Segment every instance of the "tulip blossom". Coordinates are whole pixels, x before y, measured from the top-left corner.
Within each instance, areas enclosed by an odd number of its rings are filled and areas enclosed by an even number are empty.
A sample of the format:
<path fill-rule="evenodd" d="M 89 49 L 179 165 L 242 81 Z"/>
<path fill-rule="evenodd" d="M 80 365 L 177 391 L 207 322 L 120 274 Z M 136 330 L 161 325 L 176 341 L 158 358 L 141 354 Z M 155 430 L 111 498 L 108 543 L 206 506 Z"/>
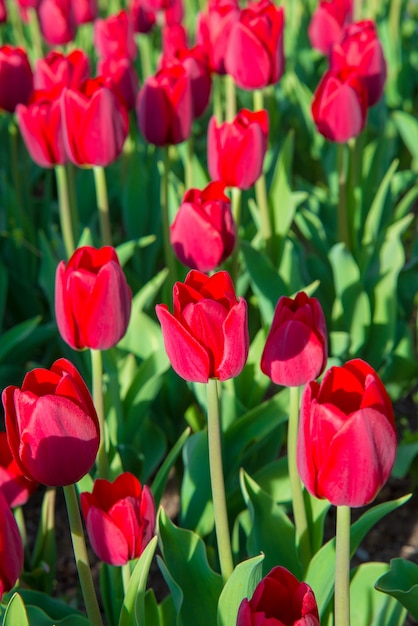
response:
<path fill-rule="evenodd" d="M 3 391 L 2 397 L 5 413 L 5 419 L 8 442 L 16 463 L 27 478 L 51 486 L 65 486 L 76 482 L 89 472 L 95 462 L 100 439 L 98 418 L 89 391 L 77 369 L 67 359 L 58 359 L 50 369 L 37 368 L 26 374 L 21 388 L 10 386 Z"/>
<path fill-rule="evenodd" d="M 161 34 L 162 36 L 162 56 L 163 60 L 171 57 L 175 57 L 178 51 L 188 47 L 186 30 L 182 24 L 175 24 L 163 27 Z"/>
<path fill-rule="evenodd" d="M 107 246 L 97 249 L 87 245 L 76 250 L 68 262 L 63 261 L 57 266 L 55 288 L 55 310 L 58 328 L 63 339 L 74 349 L 90 348 L 95 349 L 107 349 L 115 345 L 125 334 L 130 317 L 132 295 L 114 248 Z"/>
<path fill-rule="evenodd" d="M 88 23 L 92 23 L 97 18 L 98 12 L 98 0 L 72 0 L 72 9 L 75 21 L 77 25 Z"/>
<path fill-rule="evenodd" d="M 319 4 L 313 15 L 308 28 L 308 34 L 312 47 L 325 55 L 329 54 L 334 44 L 338 43 L 342 35 L 344 25 L 350 23 L 352 19 L 352 0 L 320 0 Z"/>
<path fill-rule="evenodd" d="M 231 75 L 238 86 L 244 89 L 258 89 L 277 82 L 283 74 L 285 61 L 284 56 L 284 7 L 276 7 L 271 0 L 261 0 L 257 2 L 250 2 L 241 13 L 239 19 L 232 24 L 226 49 L 225 62 L 227 73 Z"/>
<path fill-rule="evenodd" d="M 0 46 L 0 109 L 13 113 L 18 103 L 27 104 L 33 88 L 33 73 L 26 52 L 21 48 L 8 45 Z"/>
<path fill-rule="evenodd" d="M 133 22 L 130 15 L 127 11 L 123 10 L 116 14 L 103 19 L 96 19 L 94 26 L 94 39 L 95 45 L 99 58 L 104 59 L 115 56 L 124 57 L 134 60 L 137 55 L 137 48 L 134 36 Z"/>
<path fill-rule="evenodd" d="M 23 569 L 24 559 L 24 552 L 22 540 L 15 518 L 3 494 L 0 492 L 0 590 L 0 598 L 6 592 L 11 590 L 16 583 Z"/>
<path fill-rule="evenodd" d="M 154 501 L 150 489 L 146 486 L 142 487 L 138 479 L 130 473 L 126 472 L 117 477 L 113 483 L 103 479 L 95 479 L 92 493 L 85 492 L 81 494 L 80 499 L 81 506 L 90 542 L 94 551 L 101 560 L 111 565 L 124 565 L 130 560 L 138 558 L 154 535 L 156 518 Z"/>
<path fill-rule="evenodd" d="M 244 367 L 248 354 L 249 341 L 247 315 L 247 303 L 242 297 L 237 298 L 230 276 L 226 271 L 220 271 L 210 277 L 196 270 L 192 270 L 187 276 L 184 283 L 178 282 L 174 285 L 173 292 L 174 310 L 173 314 L 169 312 L 167 305 L 161 304 L 157 305 L 156 312 L 161 325 L 166 352 L 173 368 L 179 376 L 188 381 L 208 383 L 209 378 L 216 378 L 222 381 L 237 376 Z"/>
<path fill-rule="evenodd" d="M 38 8 L 38 16 L 41 33 L 47 44 L 52 46 L 59 45 L 63 45 L 68 43 L 74 39 L 76 31 L 76 23 L 73 16 L 71 0 L 40 0 Z"/>
<path fill-rule="evenodd" d="M 317 378 L 323 371 L 327 362 L 327 336 L 325 318 L 320 304 L 317 299 L 308 297 L 304 292 L 299 292 L 295 298 L 281 297 L 276 307 L 271 328 L 268 335 L 261 360 L 261 369 L 275 384 L 289 386 L 298 386 L 303 385 Z"/>
<path fill-rule="evenodd" d="M 78 89 L 85 79 L 89 78 L 90 68 L 89 59 L 85 52 L 79 49 L 75 49 L 67 55 L 55 50 L 49 52 L 45 58 L 37 60 L 34 73 L 34 88 L 38 90 L 49 90 L 58 86 L 62 88 L 67 87 L 71 89 Z"/>
<path fill-rule="evenodd" d="M 314 594 L 310 586 L 306 582 L 301 582 L 288 570 L 280 565 L 270 571 L 258 584 L 251 599 L 245 598 L 240 605 L 237 618 L 236 626 L 320 626 L 318 608 Z"/>
<path fill-rule="evenodd" d="M 370 365 L 358 358 L 340 367 L 331 367 L 326 373 L 321 383 L 312 382 L 305 388 L 301 403 L 297 455 L 298 468 L 302 481 L 310 493 L 319 498 L 325 498 L 334 505 L 341 506 L 360 507 L 372 502 L 389 477 L 395 459 L 397 442 L 392 406 L 387 393 L 379 377 Z"/>
<path fill-rule="evenodd" d="M 240 9 L 236 0 L 209 0 L 207 12 L 199 14 L 197 27 L 196 40 L 198 44 L 202 44 L 205 50 L 209 60 L 209 66 L 212 71 L 222 75 L 226 73 L 225 62 L 225 57 L 232 25 L 239 19 L 240 13 Z"/>
<path fill-rule="evenodd" d="M 0 23 L 5 23 L 7 20 L 7 11 L 5 3 L 5 0 L 0 0 Z"/>
<path fill-rule="evenodd" d="M 224 194 L 225 185 L 220 182 L 211 182 L 204 190 L 192 189 L 188 190 L 184 196 L 176 217 L 170 229 L 170 238 L 176 255 L 182 263 L 189 267 L 205 272 L 213 270 L 232 253 L 235 243 L 235 224 L 232 216 L 230 199 Z"/>
<path fill-rule="evenodd" d="M 208 166 L 210 175 L 213 180 L 221 180 L 226 186 L 237 187 L 241 189 L 247 189 L 255 183 L 262 173 L 263 162 L 267 147 L 268 131 L 269 124 L 267 111 L 252 112 L 243 108 L 232 122 L 225 122 L 218 126 L 215 116 L 210 119 L 208 130 Z"/>
<path fill-rule="evenodd" d="M 139 80 L 134 66 L 130 59 L 126 57 L 113 56 L 98 62 L 97 67 L 98 73 L 106 79 L 110 78 L 114 86 L 114 90 L 123 102 L 128 110 L 134 110 L 136 105 L 136 101 L 139 90 Z"/>
<path fill-rule="evenodd" d="M 7 436 L 5 432 L 0 432 L 0 489 L 8 504 L 11 507 L 21 506 L 27 502 L 30 496 L 38 488 L 38 483 L 29 479 L 23 474 L 21 469 L 14 459 L 7 440 Z"/>
<path fill-rule="evenodd" d="M 130 0 L 129 5 L 129 14 L 130 14 L 135 34 L 136 33 L 141 33 L 145 34 L 151 31 L 156 21 L 156 17 L 155 13 L 145 8 L 143 0 Z"/>

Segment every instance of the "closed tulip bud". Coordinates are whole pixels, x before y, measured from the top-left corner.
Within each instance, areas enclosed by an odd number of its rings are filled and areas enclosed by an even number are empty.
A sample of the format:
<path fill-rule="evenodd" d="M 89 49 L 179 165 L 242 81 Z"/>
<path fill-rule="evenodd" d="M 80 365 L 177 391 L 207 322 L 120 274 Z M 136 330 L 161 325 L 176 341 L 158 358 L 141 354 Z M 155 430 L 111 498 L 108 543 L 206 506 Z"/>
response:
<path fill-rule="evenodd" d="M 267 111 L 252 112 L 243 108 L 231 123 L 225 122 L 218 126 L 215 116 L 210 119 L 208 130 L 208 166 L 211 179 L 220 180 L 227 186 L 247 189 L 255 183 L 262 173 L 263 162 L 267 147 L 269 121 Z"/>
<path fill-rule="evenodd" d="M 337 74 L 331 71 L 327 71 L 322 78 L 315 92 L 312 104 L 312 112 L 313 118 L 319 132 L 328 140 L 340 143 L 346 142 L 351 138 L 358 136 L 366 124 L 368 103 L 366 86 L 363 79 L 353 72 L 344 72 Z"/>
<path fill-rule="evenodd" d="M 92 547 L 99 559 L 111 565 L 124 565 L 130 560 L 139 558 L 145 548 L 154 535 L 156 518 L 154 500 L 151 492 L 147 486 L 142 487 L 138 479 L 132 474 L 126 472 L 118 476 L 113 483 L 103 479 L 95 479 L 92 493 L 85 492 L 81 494 L 80 501 L 88 535 Z"/>
<path fill-rule="evenodd" d="M 197 43 L 203 45 L 209 60 L 209 66 L 212 71 L 221 75 L 226 74 L 225 61 L 225 57 L 231 29 L 234 22 L 238 21 L 240 14 L 240 9 L 236 0 L 209 0 L 207 12 L 199 14 L 197 28 L 196 39 Z"/>
<path fill-rule="evenodd" d="M 120 98 L 123 102 L 128 110 L 134 110 L 136 105 L 136 101 L 139 89 L 139 80 L 134 66 L 130 59 L 123 57 L 115 56 L 117 57 L 109 57 L 106 59 L 98 62 L 97 71 L 105 78 L 111 79 L 115 90 Z"/>
<path fill-rule="evenodd" d="M 156 17 L 155 13 L 145 8 L 143 0 L 130 0 L 129 7 L 129 11 L 131 18 L 134 30 L 134 32 L 139 33 L 145 34 L 151 31 L 156 21 Z"/>
<path fill-rule="evenodd" d="M 166 304 L 157 305 L 156 312 L 161 325 L 166 352 L 173 368 L 179 376 L 188 381 L 207 383 L 209 378 L 215 378 L 222 381 L 237 376 L 244 367 L 248 354 L 249 341 L 247 315 L 247 303 L 242 297 L 237 298 L 230 276 L 226 271 L 220 271 L 210 277 L 196 270 L 192 270 L 187 276 L 184 283 L 177 282 L 173 290 L 174 312 L 170 313 Z"/>
<path fill-rule="evenodd" d="M 90 71 L 90 66 L 89 59 L 85 52 L 78 49 L 76 49 L 67 55 L 55 50 L 48 53 L 44 59 L 37 59 L 34 74 L 34 87 L 38 90 L 49 90 L 58 86 L 62 88 L 67 87 L 71 89 L 78 89 L 84 80 L 88 78 Z"/>
<path fill-rule="evenodd" d="M 7 440 L 7 434 L 4 432 L 0 432 L 0 492 L 5 496 L 7 503 L 11 508 L 24 505 L 28 500 L 30 496 L 37 489 L 38 483 L 29 479 L 23 474 L 21 469 L 14 459 Z"/>
<path fill-rule="evenodd" d="M 176 255 L 183 264 L 191 268 L 196 268 L 204 273 L 213 270 L 232 254 L 235 243 L 235 224 L 232 216 L 230 199 L 224 194 L 225 185 L 220 182 L 212 182 L 203 190 L 191 189 L 186 192 L 175 219 L 170 229 L 170 238 Z"/>
<path fill-rule="evenodd" d="M 260 2 L 250 2 L 241 13 L 239 20 L 232 24 L 225 56 L 225 66 L 228 74 L 232 76 L 238 86 L 244 89 L 258 89 L 277 82 L 283 74 L 285 61 L 284 56 L 284 7 L 276 7 L 271 0 L 260 0 Z"/>
<path fill-rule="evenodd" d="M 97 0 L 72 0 L 72 8 L 75 21 L 77 25 L 94 22 L 98 15 L 98 4 Z"/>
<path fill-rule="evenodd" d="M 33 74 L 26 52 L 21 48 L 8 45 L 0 46 L 0 108 L 10 113 L 14 112 L 17 105 L 21 103 L 27 105 L 33 88 Z"/>
<path fill-rule="evenodd" d="M 104 19 L 96 19 L 94 26 L 94 39 L 95 45 L 99 58 L 104 59 L 115 56 L 122 56 L 134 60 L 137 55 L 137 46 L 135 41 L 133 23 L 130 15 L 127 11 L 123 10 L 116 14 Z"/>
<path fill-rule="evenodd" d="M 386 78 L 386 64 L 381 43 L 378 38 L 374 22 L 370 20 L 364 20 L 345 27 L 341 41 L 332 48 L 330 59 L 330 69 L 336 72 L 351 70 L 360 76 L 365 81 L 368 97 L 368 106 L 373 106 L 381 98 Z"/>
<path fill-rule="evenodd" d="M 76 482 L 89 472 L 95 462 L 100 439 L 98 418 L 89 392 L 80 374 L 72 364 L 65 359 L 58 359 L 50 369 L 37 368 L 26 374 L 21 388 L 10 386 L 3 391 L 2 397 L 5 413 L 6 430 L 10 448 L 16 462 L 27 478 L 51 486 L 65 486 Z"/>
<path fill-rule="evenodd" d="M 41 33 L 47 44 L 53 46 L 66 44 L 70 42 L 74 39 L 76 31 L 76 23 L 73 16 L 71 0 L 40 0 L 38 11 L 38 16 Z"/>
<path fill-rule="evenodd" d="M 289 571 L 285 567 L 277 566 L 270 571 L 258 584 L 251 599 L 245 598 L 240 605 L 237 618 L 236 626 L 320 626 L 318 608 L 314 594 L 310 586 L 306 582 L 301 582 Z"/>
<path fill-rule="evenodd" d="M 87 246 L 76 249 L 67 264 L 63 261 L 57 266 L 55 286 L 55 311 L 58 328 L 63 339 L 74 349 L 107 349 L 116 345 L 126 332 L 130 317 L 132 295 L 114 248 L 108 245 L 99 249 Z"/>
<path fill-rule="evenodd" d="M 317 299 L 308 297 L 304 292 L 299 292 L 295 298 L 281 297 L 276 307 L 272 323 L 261 359 L 261 369 L 275 384 L 287 386 L 298 386 L 303 385 L 317 378 L 324 371 L 327 361 L 327 336 L 325 318 L 320 304 Z"/>
<path fill-rule="evenodd" d="M 0 535 L 1 539 L 0 546 L 0 598 L 6 592 L 11 590 L 16 583 L 23 569 L 24 559 L 24 552 L 22 540 L 15 518 L 3 494 L 0 491 Z"/>
<path fill-rule="evenodd" d="M 370 365 L 358 358 L 340 367 L 332 367 L 326 373 L 321 383 L 312 382 L 306 387 L 302 396 L 297 451 L 297 459 L 299 474 L 308 491 L 318 498 L 325 498 L 334 505 L 341 506 L 360 507 L 372 502 L 389 477 L 395 459 L 397 442 L 392 406 L 387 393 L 379 377 Z"/>
<path fill-rule="evenodd" d="M 158 71 L 155 75 L 147 78 L 138 95 L 136 109 L 139 129 L 148 142 L 158 146 L 182 143 L 190 135 L 193 116 L 191 88 L 190 79 L 186 70 L 180 63 L 175 63 Z"/>
<path fill-rule="evenodd" d="M 325 55 L 329 54 L 333 45 L 339 42 L 345 24 L 351 22 L 352 18 L 352 0 L 320 0 L 319 4 L 313 15 L 308 28 L 308 34 L 312 47 Z"/>

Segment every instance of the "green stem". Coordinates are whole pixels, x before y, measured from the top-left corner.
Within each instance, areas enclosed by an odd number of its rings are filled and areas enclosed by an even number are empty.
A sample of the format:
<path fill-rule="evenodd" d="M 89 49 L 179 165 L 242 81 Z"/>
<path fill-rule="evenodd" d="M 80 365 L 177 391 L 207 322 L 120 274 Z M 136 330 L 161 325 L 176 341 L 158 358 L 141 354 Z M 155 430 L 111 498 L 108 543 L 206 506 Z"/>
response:
<path fill-rule="evenodd" d="M 74 484 L 63 487 L 69 519 L 73 548 L 76 563 L 82 592 L 87 613 L 91 626 L 103 626 L 101 615 L 94 587 L 87 551 L 76 491 Z"/>
<path fill-rule="evenodd" d="M 336 537 L 336 558 L 334 612 L 334 626 L 350 626 L 350 512 L 350 507 L 346 506 L 337 506 Z"/>
<path fill-rule="evenodd" d="M 99 212 L 99 219 L 102 245 L 112 245 L 112 241 L 109 206 L 105 170 L 103 166 L 93 166 L 95 184 L 98 210 Z"/>
<path fill-rule="evenodd" d="M 57 186 L 59 205 L 59 212 L 62 235 L 67 256 L 69 259 L 75 249 L 75 245 L 72 227 L 72 223 L 68 180 L 65 166 L 57 164 L 55 167 L 55 171 Z"/>
<path fill-rule="evenodd" d="M 137 41 L 140 53 L 141 71 L 142 75 L 141 78 L 143 83 L 147 78 L 153 74 L 152 50 L 153 50 L 150 39 L 150 33 L 146 34 L 142 34 L 138 35 Z"/>
<path fill-rule="evenodd" d="M 22 506 L 18 506 L 13 509 L 14 516 L 22 539 L 22 544 L 26 553 L 27 547 L 27 536 L 25 520 L 23 512 Z"/>
<path fill-rule="evenodd" d="M 168 179 L 170 168 L 169 146 L 165 146 L 163 149 L 163 172 L 161 184 L 161 201 L 162 219 L 163 241 L 165 261 L 169 273 L 167 282 L 169 286 L 170 292 L 176 280 L 176 269 L 174 253 L 170 239 L 170 222 L 168 202 Z"/>
<path fill-rule="evenodd" d="M 194 145 L 194 141 L 193 134 L 191 134 L 187 140 L 186 145 L 186 155 L 185 178 L 185 186 L 187 190 L 193 188 L 193 165 Z"/>
<path fill-rule="evenodd" d="M 29 7 L 27 10 L 31 40 L 31 44 L 30 48 L 34 53 L 37 58 L 44 58 L 43 44 L 43 40 L 41 35 L 37 13 L 34 8 Z"/>
<path fill-rule="evenodd" d="M 352 11 L 353 22 L 360 21 L 362 18 L 362 5 L 364 1 L 365 0 L 353 0 Z"/>
<path fill-rule="evenodd" d="M 121 566 L 122 580 L 124 594 L 125 598 L 129 584 L 131 578 L 131 574 L 130 563 L 129 560 L 125 565 Z"/>
<path fill-rule="evenodd" d="M 345 244 L 348 250 L 351 250 L 349 234 L 347 206 L 347 174 L 346 151 L 346 144 L 338 144 L 337 147 L 338 187 L 339 185 L 338 216 L 338 232 L 339 240 Z"/>
<path fill-rule="evenodd" d="M 235 224 L 236 232 L 236 241 L 231 260 L 231 277 L 234 284 L 235 284 L 238 277 L 239 243 L 239 237 L 242 205 L 241 200 L 242 196 L 240 188 L 234 187 L 231 190 L 231 208 Z"/>
<path fill-rule="evenodd" d="M 256 202 L 260 213 L 261 233 L 267 248 L 271 248 L 272 229 L 268 199 L 265 174 L 263 172 L 257 181 L 256 180 L 255 187 Z M 255 90 L 253 96 L 253 105 L 254 111 L 264 110 L 264 99 L 262 90 Z"/>
<path fill-rule="evenodd" d="M 225 583 L 233 571 L 233 560 L 230 539 L 223 472 L 221 432 L 217 383 L 216 379 L 209 379 L 207 386 L 208 420 L 208 430 L 209 462 L 213 504 L 214 508 L 215 524 L 221 572 Z"/>
<path fill-rule="evenodd" d="M 75 178 L 75 168 L 74 163 L 68 162 L 65 167 L 66 167 L 68 184 L 68 191 L 70 208 L 72 228 L 72 232 L 73 232 L 77 241 L 78 241 L 79 237 L 79 221 L 77 199 L 76 195 Z"/>
<path fill-rule="evenodd" d="M 97 475 L 101 478 L 109 479 L 109 467 L 106 449 L 106 437 L 104 413 L 103 384 L 103 377 L 102 354 L 100 350 L 90 349 L 91 357 L 93 389 L 93 399 L 99 421 L 100 431 L 100 440 L 99 449 L 97 455 Z"/>
<path fill-rule="evenodd" d="M 234 80 L 231 76 L 227 74 L 224 78 L 225 83 L 226 87 L 226 120 L 231 123 L 236 115 L 236 89 Z"/>
<path fill-rule="evenodd" d="M 223 100 L 222 95 L 222 86 L 221 77 L 215 74 L 213 77 L 213 87 L 212 91 L 213 97 L 213 113 L 217 121 L 218 125 L 223 122 L 223 109 L 222 104 Z"/>

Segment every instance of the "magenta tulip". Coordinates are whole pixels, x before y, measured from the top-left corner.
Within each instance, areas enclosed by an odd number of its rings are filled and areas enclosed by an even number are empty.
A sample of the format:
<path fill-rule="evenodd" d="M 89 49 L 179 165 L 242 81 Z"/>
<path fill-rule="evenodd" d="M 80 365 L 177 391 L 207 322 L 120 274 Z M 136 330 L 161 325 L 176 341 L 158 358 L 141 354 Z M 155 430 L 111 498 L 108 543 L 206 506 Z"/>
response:
<path fill-rule="evenodd" d="M 38 59 L 36 63 L 34 75 L 34 87 L 38 90 L 49 90 L 58 86 L 62 88 L 67 87 L 71 89 L 78 89 L 85 79 L 89 78 L 90 68 L 90 64 L 89 59 L 85 52 L 79 49 L 75 49 L 67 55 L 55 50 L 49 52 L 44 59 Z"/>
<path fill-rule="evenodd" d="M 139 91 L 139 80 L 134 65 L 130 59 L 126 57 L 113 56 L 98 62 L 97 66 L 97 70 L 105 79 L 110 78 L 113 84 L 114 90 L 118 95 L 125 105 L 128 111 L 135 109 L 137 96 Z"/>
<path fill-rule="evenodd" d="M 18 103 L 27 104 L 33 89 L 33 74 L 26 52 L 21 48 L 8 45 L 4 45 L 0 47 L 0 108 L 10 113 L 14 112 Z"/>
<path fill-rule="evenodd" d="M 75 36 L 77 27 L 72 10 L 72 5 L 71 0 L 40 0 L 38 8 L 38 15 L 39 23 L 42 35 L 48 45 L 54 46 L 67 44 L 73 40 Z"/>
<path fill-rule="evenodd" d="M 226 74 L 225 61 L 225 57 L 232 25 L 239 19 L 240 9 L 236 0 L 209 0 L 207 12 L 199 14 L 198 18 L 196 38 L 198 44 L 203 45 L 209 60 L 209 66 L 212 71 L 218 74 Z"/>
<path fill-rule="evenodd" d="M 94 22 L 98 15 L 98 0 L 72 0 L 72 9 L 75 21 L 77 25 L 85 24 Z"/>

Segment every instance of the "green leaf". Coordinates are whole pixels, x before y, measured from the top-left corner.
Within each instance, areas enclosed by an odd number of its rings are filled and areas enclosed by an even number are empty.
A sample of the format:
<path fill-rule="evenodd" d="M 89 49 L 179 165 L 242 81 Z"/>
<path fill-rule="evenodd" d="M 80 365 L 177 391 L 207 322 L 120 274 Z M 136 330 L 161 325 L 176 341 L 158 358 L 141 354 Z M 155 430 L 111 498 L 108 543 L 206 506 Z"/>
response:
<path fill-rule="evenodd" d="M 251 598 L 256 587 L 262 577 L 262 564 L 264 557 L 263 553 L 245 561 L 237 565 L 224 587 L 220 596 L 218 606 L 218 626 L 228 626 L 236 624 L 238 610 L 242 600 L 245 598 Z"/>
<path fill-rule="evenodd" d="M 33 552 L 31 560 L 31 569 L 39 568 L 44 572 L 42 578 L 42 590 L 49 594 L 52 594 L 53 585 L 55 578 L 56 550 L 55 523 L 55 503 L 56 489 L 49 486 L 44 493 L 40 518 Z"/>
<path fill-rule="evenodd" d="M 284 240 L 288 233 L 294 217 L 296 206 L 291 187 L 292 166 L 294 146 L 294 134 L 291 130 L 287 136 L 276 164 L 269 192 L 269 197 L 275 199 L 273 209 L 273 230 L 277 237 L 277 242 L 280 248 L 277 252 L 277 258 L 281 258 L 281 250 Z"/>
<path fill-rule="evenodd" d="M 8 276 L 7 271 L 4 265 L 0 262 L 0 334 L 2 329 L 3 323 L 3 319 L 5 310 L 7 294 L 8 286 Z"/>
<path fill-rule="evenodd" d="M 182 450 L 184 445 L 190 435 L 191 429 L 187 427 L 171 449 L 157 473 L 153 481 L 151 489 L 153 494 L 156 507 L 158 507 L 166 485 L 170 471 L 176 461 L 178 456 Z"/>
<path fill-rule="evenodd" d="M 122 604 L 124 596 L 122 579 L 121 568 L 117 566 L 113 566 L 106 563 L 102 562 L 100 566 L 99 580 L 100 582 L 100 591 L 105 613 L 109 626 L 117 626 L 118 624 Z"/>
<path fill-rule="evenodd" d="M 212 499 L 209 469 L 209 455 L 207 430 L 193 434 L 188 440 L 183 449 L 183 457 L 184 471 L 180 498 L 181 506 L 180 517 L 182 526 L 193 530 L 201 536 L 207 536 L 212 530 L 214 526 L 213 504 Z"/>
<path fill-rule="evenodd" d="M 20 323 L 16 325 L 1 335 L 0 348 L 0 361 L 5 361 L 12 356 L 11 355 L 17 347 L 25 343 L 29 337 L 33 334 L 35 330 L 38 326 L 41 320 L 40 316 L 36 317 Z"/>
<path fill-rule="evenodd" d="M 30 626 L 53 626 L 56 624 L 60 626 L 90 626 L 90 622 L 83 614 L 62 601 L 51 597 L 45 593 L 41 592 L 24 589 L 19 589 L 19 594 L 25 604 Z M 13 596 L 13 592 L 3 595 L 3 601 L 7 601 Z M 25 624 L 25 622 L 15 622 L 12 626 L 17 626 L 17 624 Z"/>
<path fill-rule="evenodd" d="M 418 565 L 410 561 L 401 558 L 391 559 L 390 566 L 390 570 L 382 576 L 376 583 L 376 589 L 397 599 L 409 612 L 418 621 Z"/>
<path fill-rule="evenodd" d="M 9 602 L 7 606 L 6 611 L 4 615 L 2 626 L 30 626 L 27 614 L 24 603 L 21 597 L 18 593 L 14 593 Z"/>
<path fill-rule="evenodd" d="M 413 158 L 413 162 L 412 169 L 418 167 L 418 122 L 415 117 L 404 111 L 394 111 L 391 116 L 400 135 L 403 141 L 411 154 Z"/>
<path fill-rule="evenodd" d="M 116 250 L 118 257 L 120 263 L 122 267 L 127 263 L 134 253 L 137 248 L 142 248 L 148 246 L 156 241 L 156 235 L 148 235 L 141 238 L 135 240 L 127 241 L 117 246 Z"/>
<path fill-rule="evenodd" d="M 119 620 L 119 626 L 135 626 L 144 624 L 144 614 L 145 610 L 144 605 L 145 591 L 150 567 L 157 545 L 158 539 L 156 535 L 148 544 L 141 555 L 132 573 L 124 598 Z"/>
<path fill-rule="evenodd" d="M 409 470 L 411 465 L 418 454 L 418 440 L 410 443 L 400 443 L 397 449 L 397 453 L 394 466 L 392 472 L 392 476 L 399 479 L 401 478 L 405 478 Z"/>

